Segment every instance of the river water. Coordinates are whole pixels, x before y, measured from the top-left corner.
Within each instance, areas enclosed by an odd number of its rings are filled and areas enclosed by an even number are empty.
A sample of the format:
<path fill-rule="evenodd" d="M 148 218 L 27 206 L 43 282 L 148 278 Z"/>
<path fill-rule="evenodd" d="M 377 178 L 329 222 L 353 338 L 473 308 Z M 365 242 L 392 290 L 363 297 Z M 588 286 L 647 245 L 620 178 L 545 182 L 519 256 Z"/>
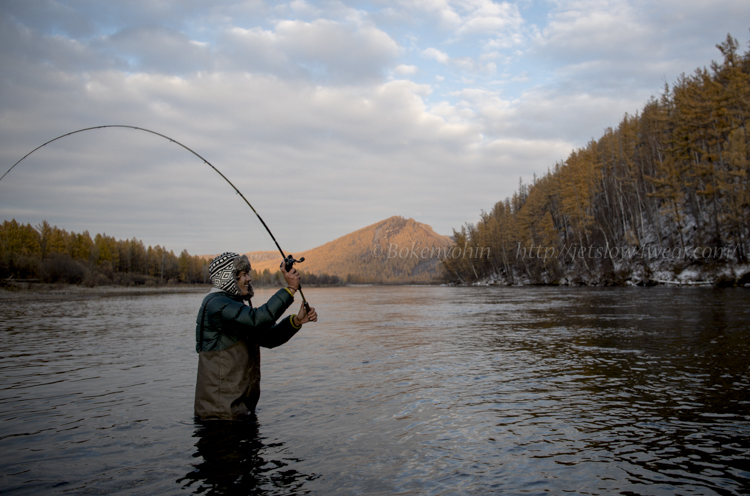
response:
<path fill-rule="evenodd" d="M 348 287 L 305 290 L 321 317 L 280 348 L 262 351 L 262 393 L 255 422 L 201 426 L 193 421 L 192 407 L 197 359 L 194 349 L 194 320 L 203 294 L 184 294 L 67 299 L 50 297 L 0 302 L 0 494 L 170 494 L 467 495 L 512 494 L 738 495 L 750 493 L 750 291 L 743 289 L 667 288 L 520 288 Z M 260 289 L 254 303 L 263 303 L 273 291 Z"/>

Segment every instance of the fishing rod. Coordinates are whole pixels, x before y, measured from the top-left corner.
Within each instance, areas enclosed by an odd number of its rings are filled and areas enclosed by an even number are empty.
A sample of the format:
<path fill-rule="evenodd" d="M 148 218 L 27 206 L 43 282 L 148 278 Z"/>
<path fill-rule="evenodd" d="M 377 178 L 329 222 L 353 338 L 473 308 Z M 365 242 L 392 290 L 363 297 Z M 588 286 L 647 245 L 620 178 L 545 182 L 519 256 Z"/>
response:
<path fill-rule="evenodd" d="M 21 158 L 0 177 L 0 181 L 14 168 L 31 154 L 49 144 L 62 138 L 83 132 L 100 129 L 109 128 L 126 128 L 149 133 L 158 136 L 178 145 L 202 160 L 205 164 L 209 166 L 227 182 L 250 208 L 257 217 L 272 239 L 283 258 L 285 270 L 289 272 L 295 263 L 303 262 L 306 258 L 295 259 L 292 254 L 286 255 L 269 228 L 255 209 L 241 192 L 227 177 L 205 158 L 190 148 L 176 140 L 165 135 L 151 130 L 140 127 L 128 125 L 113 124 L 90 127 L 81 129 L 64 134 L 48 141 L 35 148 Z M 302 298 L 305 308 L 309 313 L 310 307 L 303 293 L 300 285 L 299 291 Z"/>

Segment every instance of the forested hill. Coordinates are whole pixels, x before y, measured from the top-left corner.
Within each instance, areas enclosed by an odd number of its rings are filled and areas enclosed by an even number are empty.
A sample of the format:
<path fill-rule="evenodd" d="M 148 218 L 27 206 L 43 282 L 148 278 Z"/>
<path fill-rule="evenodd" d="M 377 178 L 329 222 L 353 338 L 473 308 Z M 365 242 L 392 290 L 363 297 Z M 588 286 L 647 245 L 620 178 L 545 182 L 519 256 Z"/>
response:
<path fill-rule="evenodd" d="M 305 261 L 296 266 L 301 272 L 309 274 L 327 274 L 339 277 L 347 283 L 425 283 L 433 281 L 439 274 L 439 264 L 453 244 L 450 238 L 438 234 L 428 225 L 398 216 L 394 216 L 334 240 L 321 246 L 305 252 L 294 253 L 295 258 L 305 257 Z M 251 262 L 254 270 L 258 272 L 268 270 L 272 273 L 278 270 L 280 255 L 270 260 Z M 256 258 L 257 252 L 250 252 L 247 256 Z"/>
<path fill-rule="evenodd" d="M 88 286 L 115 285 L 129 286 L 134 285 L 158 286 L 164 284 L 189 283 L 208 283 L 208 260 L 204 257 L 191 255 L 184 249 L 179 255 L 159 245 L 146 247 L 143 242 L 135 238 L 119 240 L 105 234 L 97 234 L 92 238 L 88 231 L 77 233 L 50 225 L 46 220 L 34 227 L 29 224 L 20 224 L 14 219 L 0 223 L 0 285 L 10 281 L 28 280 L 50 283 L 84 284 Z"/>
<path fill-rule="evenodd" d="M 0 223 L 0 281 L 6 283 L 15 281 L 83 284 L 88 286 L 111 285 L 141 285 L 154 286 L 179 283 L 209 283 L 208 265 L 215 255 L 190 255 L 185 249 L 178 255 L 160 246 L 146 246 L 137 238 L 120 240 L 105 234 L 97 234 L 92 238 L 86 230 L 82 233 L 69 232 L 44 221 L 35 227 L 8 220 Z M 380 283 L 432 283 L 440 274 L 439 261 L 451 254 L 452 242 L 450 238 L 435 233 L 430 226 L 402 217 L 391 217 L 303 253 L 294 253 L 296 258 L 306 257 L 306 261 L 296 267 L 303 273 L 303 284 Z M 247 253 L 255 272 L 255 285 L 282 284 L 279 269 L 280 253 L 272 251 Z"/>
<path fill-rule="evenodd" d="M 724 60 L 679 78 L 671 87 L 666 86 L 660 98 L 652 98 L 636 116 L 625 115 L 617 127 L 606 129 L 602 137 L 579 149 L 529 185 L 521 183 L 516 193 L 482 214 L 478 223 L 466 225 L 454 232 L 457 245 L 481 249 L 482 258 L 450 257 L 443 262 L 448 275 L 455 283 L 643 284 L 705 281 L 722 284 L 746 284 L 750 270 L 747 264 L 750 245 L 750 133 L 747 126 L 750 115 L 750 51 L 740 55 L 737 42 L 730 36 L 717 47 Z"/>

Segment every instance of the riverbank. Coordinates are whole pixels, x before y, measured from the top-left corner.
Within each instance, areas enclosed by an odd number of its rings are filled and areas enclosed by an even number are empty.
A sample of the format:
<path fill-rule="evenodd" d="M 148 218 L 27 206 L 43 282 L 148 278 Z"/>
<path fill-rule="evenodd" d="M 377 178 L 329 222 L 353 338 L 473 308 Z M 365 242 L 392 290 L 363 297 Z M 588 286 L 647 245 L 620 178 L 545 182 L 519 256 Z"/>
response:
<path fill-rule="evenodd" d="M 207 284 L 189 284 L 154 286 L 101 286 L 89 287 L 81 285 L 67 284 L 51 284 L 28 282 L 11 282 L 0 288 L 0 302 L 7 301 L 35 299 L 47 301 L 54 300 L 69 300 L 121 296 L 135 296 L 161 294 L 206 293 L 210 290 L 211 286 Z"/>
<path fill-rule="evenodd" d="M 561 275 L 539 270 L 530 275 L 526 273 L 514 273 L 512 279 L 500 273 L 495 273 L 472 284 L 474 286 L 656 286 L 660 285 L 669 286 L 737 287 L 750 287 L 750 264 L 698 264 L 694 263 L 678 264 L 645 264 L 619 263 L 609 270 L 584 270 L 579 267 L 566 271 Z"/>
<path fill-rule="evenodd" d="M 52 284 L 33 281 L 11 281 L 5 280 L 0 288 L 0 302 L 29 299 L 35 299 L 47 301 L 54 300 L 69 300 L 124 296 L 136 296 L 166 294 L 207 293 L 213 287 L 209 284 L 168 284 L 156 286 L 152 285 L 125 286 L 111 285 L 91 287 L 84 285 L 57 283 Z M 254 285 L 254 289 L 273 288 L 279 289 L 281 287 L 262 285 Z M 329 286 L 323 285 L 306 285 L 305 288 L 310 287 L 316 288 Z"/>

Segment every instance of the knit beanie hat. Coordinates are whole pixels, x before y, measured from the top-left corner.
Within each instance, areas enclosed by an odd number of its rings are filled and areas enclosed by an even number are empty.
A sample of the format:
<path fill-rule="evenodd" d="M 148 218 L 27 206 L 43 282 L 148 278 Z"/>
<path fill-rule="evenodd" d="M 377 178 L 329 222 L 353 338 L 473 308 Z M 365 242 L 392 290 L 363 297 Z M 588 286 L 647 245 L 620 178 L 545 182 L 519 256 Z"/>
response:
<path fill-rule="evenodd" d="M 231 252 L 225 252 L 214 259 L 209 265 L 209 273 L 213 286 L 232 294 L 237 295 L 241 294 L 237 282 L 237 277 L 241 271 L 250 272 L 251 267 L 246 255 L 241 255 Z"/>

